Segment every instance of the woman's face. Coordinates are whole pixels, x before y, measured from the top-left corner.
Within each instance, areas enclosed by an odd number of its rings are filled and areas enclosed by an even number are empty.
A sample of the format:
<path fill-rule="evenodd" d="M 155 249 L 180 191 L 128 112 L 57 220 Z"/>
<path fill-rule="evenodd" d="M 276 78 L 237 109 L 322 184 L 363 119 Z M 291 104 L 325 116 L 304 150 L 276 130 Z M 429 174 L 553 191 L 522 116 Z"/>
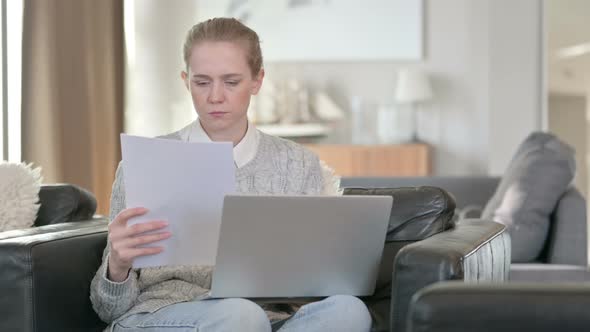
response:
<path fill-rule="evenodd" d="M 241 134 L 245 132 L 247 120 L 246 114 L 249 106 L 251 96 L 259 92 L 264 74 L 262 68 L 259 74 L 253 77 L 249 66 L 247 62 L 246 51 L 243 46 L 236 42 L 216 41 L 205 41 L 194 44 L 189 60 L 188 73 L 183 72 L 182 77 L 192 97 L 193 103 L 203 127 L 208 133 Z"/>

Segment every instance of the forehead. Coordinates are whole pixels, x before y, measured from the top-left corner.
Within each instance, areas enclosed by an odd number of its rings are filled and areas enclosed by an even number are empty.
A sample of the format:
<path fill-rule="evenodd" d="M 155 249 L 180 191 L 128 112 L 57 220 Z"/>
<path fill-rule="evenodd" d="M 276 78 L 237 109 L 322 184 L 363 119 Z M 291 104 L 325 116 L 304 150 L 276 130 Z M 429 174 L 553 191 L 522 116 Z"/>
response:
<path fill-rule="evenodd" d="M 225 41 L 206 41 L 195 44 L 192 48 L 189 60 L 189 68 L 191 72 L 195 74 L 216 75 L 222 75 L 229 72 L 234 73 L 248 73 L 249 69 L 246 50 L 240 43 Z"/>

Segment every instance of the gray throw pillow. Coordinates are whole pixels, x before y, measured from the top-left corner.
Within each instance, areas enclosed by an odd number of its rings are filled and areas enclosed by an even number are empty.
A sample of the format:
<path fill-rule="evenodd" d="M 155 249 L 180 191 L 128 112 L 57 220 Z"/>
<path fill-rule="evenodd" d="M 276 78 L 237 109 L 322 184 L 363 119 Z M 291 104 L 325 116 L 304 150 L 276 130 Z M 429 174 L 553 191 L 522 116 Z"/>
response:
<path fill-rule="evenodd" d="M 575 150 L 552 134 L 540 132 L 536 132 L 529 135 L 519 147 L 501 180 L 497 190 L 484 209 L 482 218 L 496 221 L 506 225 L 512 240 L 512 262 L 531 262 L 538 258 L 545 244 L 550 224 L 550 214 L 554 210 L 558 200 L 566 190 L 574 178 L 575 172 Z"/>

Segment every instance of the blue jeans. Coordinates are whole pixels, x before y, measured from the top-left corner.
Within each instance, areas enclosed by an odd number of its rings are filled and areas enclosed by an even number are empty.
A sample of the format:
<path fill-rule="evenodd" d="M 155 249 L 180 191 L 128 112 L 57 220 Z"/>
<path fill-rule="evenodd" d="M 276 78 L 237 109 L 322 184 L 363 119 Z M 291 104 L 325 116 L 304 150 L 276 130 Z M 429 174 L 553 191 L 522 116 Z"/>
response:
<path fill-rule="evenodd" d="M 176 304 L 165 307 L 153 313 L 144 313 L 132 315 L 115 324 L 114 331 L 119 332 L 130 332 L 134 331 L 149 332 L 163 331 L 168 332 L 217 332 L 234 331 L 271 332 L 271 325 L 263 309 L 255 303 L 246 299 L 233 298 L 227 299 L 186 302 Z M 319 331 L 362 332 L 369 331 L 371 326 L 371 318 L 367 308 L 363 302 L 356 297 L 343 295 L 329 297 L 321 301 L 310 303 L 301 307 L 278 331 L 282 332 L 303 331 Z"/>

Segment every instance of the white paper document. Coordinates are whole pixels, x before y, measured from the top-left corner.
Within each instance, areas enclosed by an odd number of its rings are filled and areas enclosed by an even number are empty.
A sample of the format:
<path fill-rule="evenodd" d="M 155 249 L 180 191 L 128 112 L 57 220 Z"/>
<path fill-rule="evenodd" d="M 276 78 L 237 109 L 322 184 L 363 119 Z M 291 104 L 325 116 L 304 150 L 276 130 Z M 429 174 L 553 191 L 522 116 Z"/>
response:
<path fill-rule="evenodd" d="M 121 134 L 121 143 L 123 160 L 122 164 L 125 186 L 126 207 L 144 207 L 149 210 L 145 215 L 129 220 L 128 225 L 155 220 L 165 220 L 170 224 L 166 229 L 172 233 L 170 238 L 153 244 L 164 247 L 164 251 L 156 255 L 140 257 L 134 260 L 133 267 L 138 268 L 153 266 L 184 265 L 214 265 L 216 255 L 224 195 L 235 193 L 235 168 L 233 156 L 233 145 L 229 142 L 218 142 L 198 143 L 156 138 L 150 138 Z"/>

